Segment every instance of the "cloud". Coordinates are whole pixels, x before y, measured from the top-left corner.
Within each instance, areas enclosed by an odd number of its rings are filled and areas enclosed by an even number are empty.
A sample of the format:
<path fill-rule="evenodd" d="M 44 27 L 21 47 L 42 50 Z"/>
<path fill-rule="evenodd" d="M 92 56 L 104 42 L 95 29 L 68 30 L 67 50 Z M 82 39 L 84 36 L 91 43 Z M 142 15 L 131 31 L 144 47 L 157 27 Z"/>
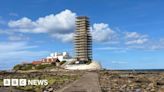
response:
<path fill-rule="evenodd" d="M 76 14 L 72 12 L 69 10 L 65 10 L 61 12 L 60 13 L 55 15 L 54 14 L 46 15 L 48 16 L 38 18 L 36 21 L 32 21 L 32 20 L 26 17 L 23 18 L 18 20 L 14 21 L 13 20 L 8 23 L 8 26 L 12 28 L 15 28 L 15 32 L 16 31 L 27 33 L 68 33 L 72 32 L 72 31 L 75 26 L 75 20 Z"/>
<path fill-rule="evenodd" d="M 148 35 L 143 35 L 136 32 L 125 32 L 125 37 L 124 37 L 126 41 L 125 44 L 127 45 L 138 44 L 142 44 L 146 43 L 149 39 L 148 40 Z"/>
<path fill-rule="evenodd" d="M 34 45 L 30 45 L 26 42 L 1 42 L 0 45 L 0 52 L 1 50 L 0 55 L 0 59 L 1 59 L 0 61 L 2 61 L 2 59 L 8 59 L 12 60 L 14 58 L 19 58 L 19 59 L 23 57 L 28 57 L 30 56 L 33 57 L 42 55 L 39 53 L 40 51 L 35 51 L 31 51 L 31 49 L 38 48 L 38 46 Z M 41 51 L 42 52 L 47 52 L 45 51 Z M 30 53 L 32 54 L 29 54 Z"/>
<path fill-rule="evenodd" d="M 151 51 L 164 50 L 164 43 L 159 43 L 161 42 L 157 40 L 156 42 L 151 42 L 147 44 L 141 45 L 135 45 L 125 47 L 130 49 L 128 50 L 138 50 L 147 51 Z"/>
<path fill-rule="evenodd" d="M 164 48 L 164 38 L 162 38 L 156 41 L 153 41 L 146 46 L 149 48 L 151 48 L 149 49 L 153 51 L 156 50 L 163 50 Z"/>
<path fill-rule="evenodd" d="M 11 16 L 18 17 L 19 15 L 17 13 L 11 12 L 10 11 L 9 16 Z"/>
<path fill-rule="evenodd" d="M 73 33 L 75 29 L 75 23 L 76 13 L 71 12 L 73 11 L 67 10 L 65 10 L 61 12 L 55 15 L 56 14 L 51 14 L 44 17 L 41 17 L 36 20 L 37 21 L 32 21 L 32 20 L 26 17 L 24 17 L 20 19 L 15 21 L 16 20 L 11 20 L 8 24 L 8 25 L 12 30 L 12 31 L 24 33 L 36 33 L 34 34 L 41 33 L 46 33 L 50 35 L 52 37 L 60 40 L 64 42 L 69 42 L 73 40 Z"/>
<path fill-rule="evenodd" d="M 125 38 L 140 38 L 141 36 L 139 33 L 135 32 L 125 32 Z"/>
<path fill-rule="evenodd" d="M 30 38 L 25 35 L 21 33 L 16 33 L 10 30 L 0 30 L 0 35 L 6 36 L 6 38 L 10 41 L 26 41 L 30 39 Z"/>
<path fill-rule="evenodd" d="M 59 39 L 64 42 L 71 42 L 73 39 L 73 37 L 75 29 L 75 22 L 76 14 L 69 10 L 65 10 L 55 15 L 54 14 L 46 15 L 48 16 L 38 18 L 36 21 L 32 21 L 32 20 L 26 17 L 24 17 L 18 20 L 14 21 L 13 20 L 8 23 L 8 26 L 14 31 L 16 31 L 24 33 L 47 33 L 51 35 L 49 36 L 55 37 L 53 38 Z M 93 36 L 93 40 L 97 42 L 102 42 L 113 41 L 118 38 L 117 37 L 116 33 L 107 25 L 109 24 L 101 23 L 95 23 L 91 28 L 91 33 Z"/>
<path fill-rule="evenodd" d="M 1 42 L 0 45 L 0 49 L 1 53 L 3 53 L 13 51 L 18 51 L 28 49 L 35 48 L 38 46 L 31 46 L 27 45 L 27 42 Z"/>
<path fill-rule="evenodd" d="M 26 17 L 23 17 L 22 19 L 15 21 L 9 21 L 8 26 L 12 28 L 16 28 L 18 30 L 16 31 L 25 32 L 34 32 L 29 30 L 30 29 L 35 28 L 35 22 L 32 22 L 32 20 Z M 28 31 L 21 31 L 23 30 L 27 29 L 26 30 Z"/>
<path fill-rule="evenodd" d="M 136 39 L 130 40 L 125 43 L 126 45 L 137 44 L 143 44 L 149 40 L 145 38 L 143 39 Z"/>
<path fill-rule="evenodd" d="M 95 49 L 99 50 L 123 50 L 125 48 L 115 47 L 102 47 L 98 48 Z"/>
<path fill-rule="evenodd" d="M 117 36 L 116 32 L 111 29 L 108 24 L 102 23 L 97 23 L 93 24 L 93 26 L 89 29 L 91 29 L 91 33 L 93 37 L 93 40 L 99 42 L 105 42 L 115 40 L 117 40 Z"/>
<path fill-rule="evenodd" d="M 14 33 L 10 31 L 5 31 L 0 29 L 0 35 L 10 35 Z"/>
<path fill-rule="evenodd" d="M 144 44 L 132 44 L 134 45 L 130 44 L 132 45 L 127 45 L 119 44 L 119 46 L 113 45 L 115 46 L 108 45 L 107 43 L 107 45 L 96 48 L 94 49 L 97 50 L 105 51 L 120 52 L 125 52 L 134 50 L 141 51 L 151 51 L 164 50 L 164 38 L 161 38 L 161 39 L 153 41 L 152 40 Z"/>
<path fill-rule="evenodd" d="M 0 70 L 5 69 L 7 69 L 12 67 L 16 64 L 20 63 L 24 61 L 28 61 L 29 63 L 29 61 L 41 58 L 45 56 L 50 52 L 46 51 L 35 51 L 30 49 L 34 49 L 39 47 L 35 45 L 30 45 L 26 42 L 0 42 L 0 64 L 5 65 L 3 66 L 2 67 L 1 65 Z"/>
<path fill-rule="evenodd" d="M 73 42 L 73 40 L 75 29 L 75 25 L 76 13 L 66 9 L 67 10 L 62 11 L 57 14 L 51 14 L 44 17 L 40 17 L 36 20 L 33 20 L 29 18 L 25 17 L 22 18 L 18 20 L 13 20 L 9 21 L 8 25 L 9 27 L 9 31 L 15 32 L 20 33 L 24 33 L 24 34 L 28 33 L 39 34 L 47 34 L 53 38 L 54 39 L 59 40 L 63 42 Z M 117 29 L 115 30 L 108 25 L 110 24 L 104 23 L 93 23 L 93 25 L 91 25 L 90 30 L 94 42 L 102 43 L 105 45 L 119 45 L 119 47 L 123 47 L 125 49 L 161 49 L 164 47 L 157 43 L 155 44 L 150 44 L 151 42 L 151 40 L 148 35 L 139 33 L 140 32 L 124 32 L 119 29 L 119 32 Z M 13 36 L 15 35 L 9 35 L 8 39 L 12 41 L 20 41 L 23 36 L 19 35 Z M 104 49 L 116 49 L 107 46 L 102 48 Z M 145 48 L 145 47 L 149 45 L 149 48 Z"/>
<path fill-rule="evenodd" d="M 74 33 L 71 33 L 67 34 L 55 34 L 51 35 L 51 36 L 56 38 L 62 41 L 63 42 L 72 42 L 74 38 Z"/>
<path fill-rule="evenodd" d="M 29 40 L 31 38 L 24 36 L 26 35 L 20 34 L 16 34 L 18 35 L 10 35 L 8 36 L 8 40 L 13 41 L 18 41 Z"/>
<path fill-rule="evenodd" d="M 112 64 L 127 64 L 129 62 L 119 61 L 111 61 Z"/>
<path fill-rule="evenodd" d="M 112 46 L 103 46 L 101 47 L 95 48 L 95 50 L 104 51 L 111 51 L 115 53 L 125 53 L 129 50 L 131 49 L 124 47 L 119 46 L 121 47 L 117 46 L 113 47 L 115 46 L 111 47 Z"/>

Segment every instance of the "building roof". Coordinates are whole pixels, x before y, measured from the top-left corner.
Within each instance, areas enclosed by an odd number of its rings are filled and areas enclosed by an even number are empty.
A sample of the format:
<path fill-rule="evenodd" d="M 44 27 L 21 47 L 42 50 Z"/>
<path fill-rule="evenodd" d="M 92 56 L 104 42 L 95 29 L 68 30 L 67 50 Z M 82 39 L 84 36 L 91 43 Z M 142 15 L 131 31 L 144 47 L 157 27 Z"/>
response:
<path fill-rule="evenodd" d="M 42 63 L 42 61 L 33 61 L 32 63 L 33 65 L 37 65 Z"/>
<path fill-rule="evenodd" d="M 60 62 L 58 58 L 44 58 L 46 59 L 42 59 L 41 61 L 33 61 L 32 63 L 33 65 L 37 65 L 45 63 L 49 63 Z"/>
<path fill-rule="evenodd" d="M 61 62 L 57 59 L 59 58 L 46 58 L 42 60 L 42 63 L 48 63 L 57 62 Z"/>

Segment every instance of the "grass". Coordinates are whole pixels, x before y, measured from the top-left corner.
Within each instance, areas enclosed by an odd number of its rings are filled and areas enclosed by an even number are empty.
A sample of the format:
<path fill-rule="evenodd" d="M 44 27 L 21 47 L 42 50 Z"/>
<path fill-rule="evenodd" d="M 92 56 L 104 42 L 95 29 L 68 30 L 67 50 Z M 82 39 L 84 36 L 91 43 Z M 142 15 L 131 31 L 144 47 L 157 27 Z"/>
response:
<path fill-rule="evenodd" d="M 12 88 L 17 89 L 27 91 L 42 92 L 44 90 L 42 89 L 48 88 L 54 86 L 52 87 L 56 86 L 55 87 L 57 86 L 58 87 L 56 88 L 61 87 L 71 82 L 72 81 L 76 80 L 76 79 L 80 78 L 80 75 L 79 74 L 75 74 L 71 75 L 71 73 L 65 74 L 65 72 L 64 72 L 60 74 L 56 73 L 57 72 L 46 73 L 42 72 L 44 73 L 35 74 L 37 73 L 25 73 L 19 74 L 21 73 L 16 74 L 18 73 L 12 74 L 8 74 L 4 76 L 2 75 L 4 74 L 0 75 L 0 86 L 4 87 L 3 86 L 3 79 L 8 78 L 12 79 L 13 78 L 22 79 L 20 78 L 31 80 L 35 80 L 33 79 L 38 80 L 36 79 L 41 80 L 46 80 L 48 81 L 48 85 L 39 85 L 35 86 L 29 85 L 23 87 L 21 86 L 15 87 L 11 87 L 12 90 Z"/>
<path fill-rule="evenodd" d="M 55 84 L 60 84 L 61 85 L 65 83 L 65 82 L 73 79 L 73 80 L 79 77 L 72 77 L 65 75 L 61 76 L 45 76 L 42 78 L 40 79 L 44 79 L 48 80 L 48 85 L 46 86 L 43 85 L 41 86 L 42 85 L 34 86 L 29 85 L 31 86 L 19 87 L 16 88 L 19 89 L 29 91 L 42 92 L 44 88 Z"/>
<path fill-rule="evenodd" d="M 3 86 L 3 79 L 0 79 L 0 86 Z"/>
<path fill-rule="evenodd" d="M 51 64 L 42 64 L 38 65 L 28 64 L 21 64 L 23 65 L 17 64 L 19 65 L 15 65 L 13 68 L 13 70 L 21 70 L 25 71 L 32 70 L 37 70 L 48 69 L 52 69 L 56 67 L 55 65 Z"/>

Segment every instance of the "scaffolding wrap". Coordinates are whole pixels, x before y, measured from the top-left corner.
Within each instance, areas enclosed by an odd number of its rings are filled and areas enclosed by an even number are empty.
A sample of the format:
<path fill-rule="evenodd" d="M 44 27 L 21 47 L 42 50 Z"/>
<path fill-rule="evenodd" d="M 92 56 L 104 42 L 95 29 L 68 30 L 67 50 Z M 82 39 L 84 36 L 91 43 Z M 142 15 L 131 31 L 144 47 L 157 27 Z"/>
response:
<path fill-rule="evenodd" d="M 92 60 L 92 37 L 89 31 L 89 24 L 88 17 L 84 16 L 79 16 L 81 17 L 77 17 L 76 20 L 76 30 L 74 38 L 75 44 L 75 48 L 76 58 L 78 58 L 80 60 L 86 60 L 84 61 Z"/>

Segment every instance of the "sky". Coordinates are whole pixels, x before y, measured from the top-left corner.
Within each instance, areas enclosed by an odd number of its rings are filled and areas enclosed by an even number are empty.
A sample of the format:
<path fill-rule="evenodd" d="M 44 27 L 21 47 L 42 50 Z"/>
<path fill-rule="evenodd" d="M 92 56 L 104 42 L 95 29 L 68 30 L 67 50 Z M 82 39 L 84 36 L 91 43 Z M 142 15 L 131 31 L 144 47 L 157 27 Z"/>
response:
<path fill-rule="evenodd" d="M 163 7 L 164 1 L 162 0 L 1 0 L 0 3 L 0 70 L 10 69 L 16 64 L 24 62 L 30 62 L 34 60 L 38 60 L 47 57 L 50 53 L 67 51 L 70 55 L 74 56 L 74 50 L 73 37 L 75 30 L 75 18 L 78 16 L 88 16 L 90 23 L 90 31 L 92 35 L 93 41 L 93 60 L 100 62 L 103 68 L 110 69 L 164 69 L 164 16 L 164 5 Z"/>

